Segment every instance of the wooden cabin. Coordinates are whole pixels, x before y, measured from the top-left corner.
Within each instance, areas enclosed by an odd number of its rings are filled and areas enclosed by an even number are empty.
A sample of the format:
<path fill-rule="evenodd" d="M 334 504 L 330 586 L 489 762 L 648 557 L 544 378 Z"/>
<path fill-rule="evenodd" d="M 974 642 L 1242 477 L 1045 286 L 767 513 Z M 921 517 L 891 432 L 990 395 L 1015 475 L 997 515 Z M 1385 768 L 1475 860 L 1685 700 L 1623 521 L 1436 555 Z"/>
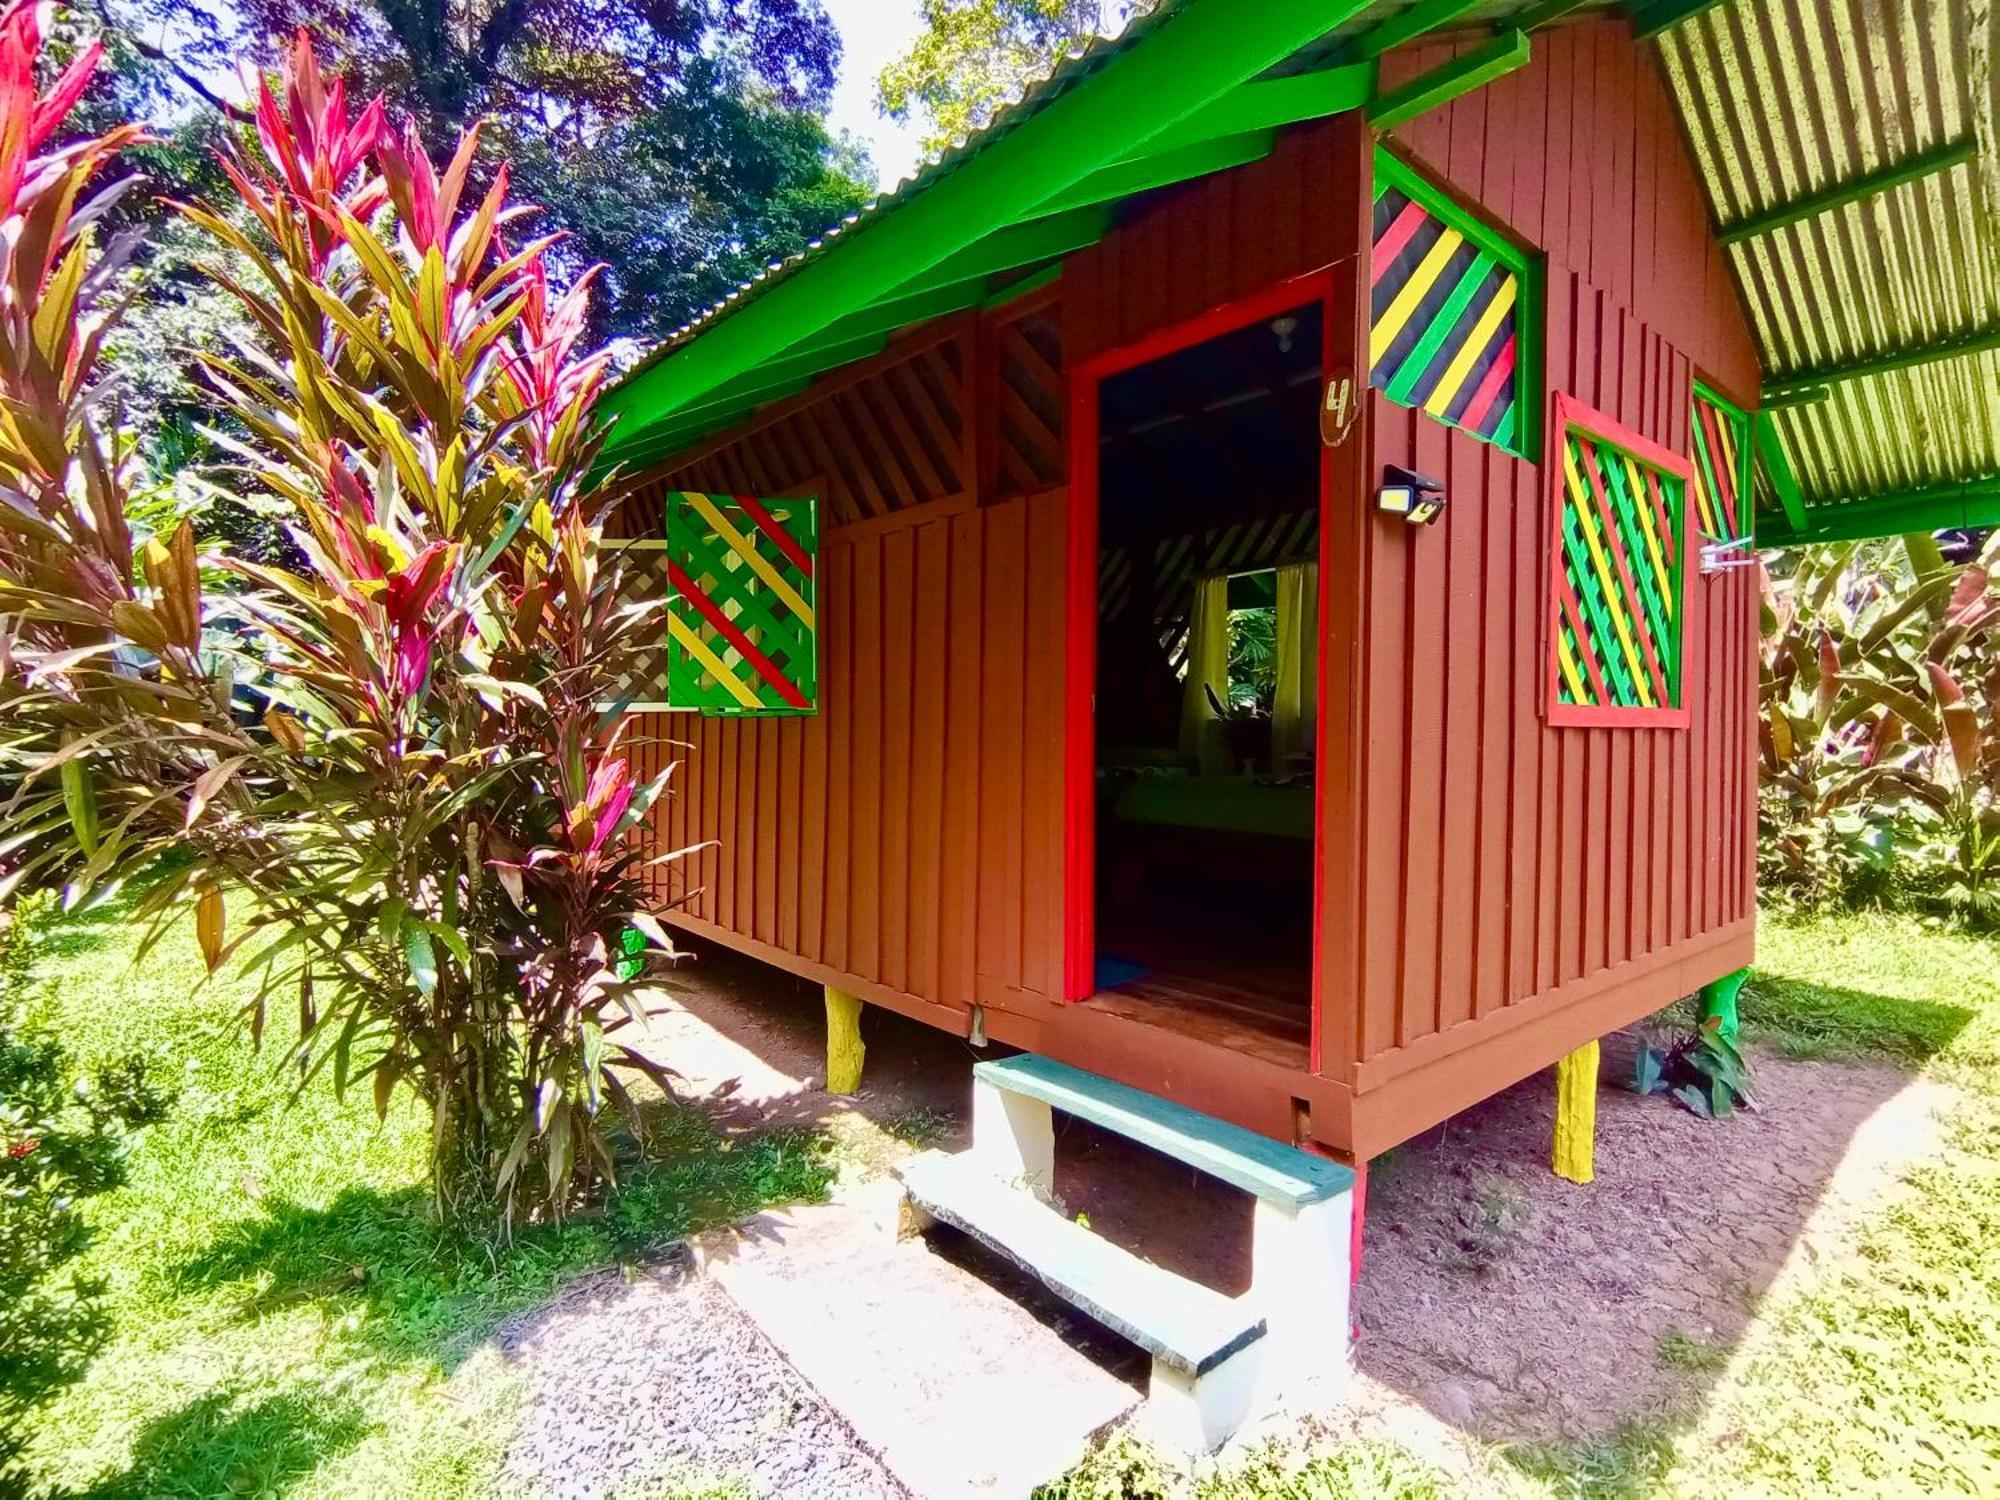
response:
<path fill-rule="evenodd" d="M 1852 166 L 1809 106 L 1794 111 L 1820 137 L 1768 140 L 1764 179 L 1717 167 L 1760 104 L 1715 49 L 1765 46 L 1730 5 L 1184 0 L 1070 61 L 980 135 L 672 340 L 615 391 L 613 457 L 639 476 L 625 529 L 662 567 L 675 618 L 654 682 L 633 685 L 658 758 L 683 762 L 650 832 L 659 849 L 704 846 L 662 878 L 669 919 L 689 934 L 975 1041 L 1026 1049 L 1355 1164 L 1751 961 L 1754 943 L 1758 592 L 1752 526 L 1791 538 L 1893 529 L 1884 497 L 1856 487 L 1851 413 L 1907 371 L 1773 330 L 1773 301 L 1834 296 L 1765 265 L 1775 237 L 1834 235 L 1825 221 L 1938 185 L 1891 158 L 1940 155 L 1925 116 Z M 1901 479 L 1896 517 L 1983 514 L 1994 499 L 1950 473 Z M 1817 8 L 1800 0 L 1765 17 L 1805 38 Z M 1844 299 L 1896 270 L 1859 252 Z"/>

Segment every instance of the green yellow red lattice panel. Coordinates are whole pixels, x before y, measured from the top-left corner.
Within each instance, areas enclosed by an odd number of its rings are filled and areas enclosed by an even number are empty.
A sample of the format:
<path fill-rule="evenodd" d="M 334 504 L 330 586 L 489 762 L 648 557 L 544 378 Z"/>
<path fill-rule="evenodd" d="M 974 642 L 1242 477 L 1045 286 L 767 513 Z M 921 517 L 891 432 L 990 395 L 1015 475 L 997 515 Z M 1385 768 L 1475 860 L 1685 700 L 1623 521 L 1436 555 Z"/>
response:
<path fill-rule="evenodd" d="M 759 499 L 750 496 L 671 492 L 666 496 L 669 695 L 674 706 L 717 715 L 772 715 L 813 713 L 817 707 L 816 573 L 817 553 L 816 502 L 812 499 Z"/>
<path fill-rule="evenodd" d="M 1549 448 L 1552 530 L 1548 718 L 1555 724 L 1684 723 L 1682 662 L 1688 461 L 1567 396 L 1558 396 Z"/>
<path fill-rule="evenodd" d="M 1750 530 L 1750 509 L 1744 499 L 1749 493 L 1752 453 L 1749 415 L 1701 383 L 1695 383 L 1692 407 L 1692 456 L 1697 526 L 1705 537 L 1720 541 L 1733 541 Z"/>
<path fill-rule="evenodd" d="M 1523 305 L 1530 264 L 1525 254 L 1481 225 L 1389 153 L 1377 151 L 1373 222 L 1369 364 L 1371 384 L 1391 399 L 1523 455 L 1532 432 L 1522 400 L 1533 313 Z"/>

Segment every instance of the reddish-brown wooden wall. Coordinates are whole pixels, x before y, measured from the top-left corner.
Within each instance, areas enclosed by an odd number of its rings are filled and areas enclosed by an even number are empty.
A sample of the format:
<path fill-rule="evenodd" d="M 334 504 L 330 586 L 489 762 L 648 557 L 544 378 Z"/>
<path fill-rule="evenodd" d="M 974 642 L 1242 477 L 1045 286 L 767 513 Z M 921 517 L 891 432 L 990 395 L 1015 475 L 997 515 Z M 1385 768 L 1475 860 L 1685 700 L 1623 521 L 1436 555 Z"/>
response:
<path fill-rule="evenodd" d="M 1495 1088 L 1746 957 L 1754 899 L 1755 586 L 1747 573 L 1687 577 L 1685 729 L 1549 728 L 1540 717 L 1548 499 L 1541 468 L 1376 397 L 1371 405 L 1373 466 L 1398 463 L 1445 479 L 1449 508 L 1435 527 L 1371 526 L 1362 583 L 1369 623 L 1356 711 L 1362 759 L 1361 901 L 1346 981 L 1324 989 L 1337 1018 L 1362 1136 L 1396 1140 L 1455 1109 L 1465 1087 Z M 1755 356 L 1653 59 L 1614 21 L 1570 26 L 1537 37 L 1530 66 L 1396 132 L 1390 144 L 1503 227 L 1546 251 L 1546 382 L 1685 455 L 1693 372 L 1742 400 L 1757 390 Z M 1451 48 L 1432 46 L 1387 59 L 1385 85 L 1447 61 Z"/>
<path fill-rule="evenodd" d="M 1047 326 L 1027 351 L 1002 324 L 1030 315 L 1061 328 L 1057 358 L 1070 367 L 1284 279 L 1355 257 L 1365 236 L 1367 137 L 1352 116 L 1288 132 L 1270 158 L 1130 205 L 1107 239 L 1071 257 L 1056 288 L 923 330 L 679 460 L 660 486 L 787 491 L 818 481 L 830 502 L 822 578 L 823 712 L 809 719 L 750 721 L 656 715 L 650 731 L 691 740 L 680 786 L 652 830 L 659 848 L 718 841 L 671 878 L 693 929 L 959 1030 L 973 1002 L 989 1008 L 988 1029 L 1090 1066 L 1112 1033 L 1100 1014 L 1062 1020 L 1065 505 L 1058 408 L 1023 399 L 1022 379 L 1049 379 Z M 1099 1065 L 1266 1129 L 1282 1129 L 1304 1099 L 1319 1140 L 1366 1156 L 1748 959 L 1754 865 L 1754 593 L 1745 575 L 1689 579 L 1687 730 L 1548 729 L 1539 714 L 1545 497 L 1539 467 L 1374 398 L 1349 445 L 1328 457 L 1327 575 L 1320 1080 L 1262 1074 L 1193 1046 L 1157 1067 L 1130 1051 Z M 1612 20 L 1540 34 L 1530 67 L 1396 132 L 1392 144 L 1506 229 L 1547 252 L 1548 381 L 1683 453 L 1692 372 L 1741 401 L 1755 396 L 1756 360 L 1653 60 Z M 1452 499 L 1444 522 L 1420 532 L 1372 515 L 1366 499 L 1385 461 L 1444 476 Z M 1450 50 L 1427 47 L 1384 60 L 1389 83 L 1442 61 Z M 1336 307 L 1358 364 L 1366 319 Z"/>

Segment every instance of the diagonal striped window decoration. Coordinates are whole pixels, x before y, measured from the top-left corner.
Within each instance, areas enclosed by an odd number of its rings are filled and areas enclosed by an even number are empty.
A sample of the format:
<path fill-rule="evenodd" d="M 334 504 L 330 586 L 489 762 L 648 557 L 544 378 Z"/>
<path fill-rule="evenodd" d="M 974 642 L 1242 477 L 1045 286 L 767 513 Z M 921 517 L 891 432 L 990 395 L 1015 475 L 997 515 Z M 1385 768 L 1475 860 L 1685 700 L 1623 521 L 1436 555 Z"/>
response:
<path fill-rule="evenodd" d="M 1522 397 L 1536 390 L 1534 267 L 1529 256 L 1466 212 L 1389 151 L 1377 149 L 1374 191 L 1369 362 L 1371 384 L 1401 405 L 1413 407 L 1523 457 L 1529 454 L 1535 437 L 1533 401 Z"/>
<path fill-rule="evenodd" d="M 746 495 L 669 492 L 666 496 L 666 569 L 670 589 L 666 623 L 669 697 L 674 706 L 715 715 L 790 715 L 817 711 L 816 595 L 817 528 L 815 499 L 759 499 Z"/>
<path fill-rule="evenodd" d="M 1705 538 L 1728 542 L 1748 533 L 1752 526 L 1751 508 L 1744 500 L 1750 493 L 1752 451 L 1749 415 L 1697 380 L 1692 405 L 1692 455 L 1697 527 Z"/>
<path fill-rule="evenodd" d="M 1682 662 L 1688 461 L 1567 396 L 1557 396 L 1548 460 L 1553 542 L 1548 628 L 1550 651 L 1546 714 L 1551 723 L 1613 725 L 1684 724 Z"/>

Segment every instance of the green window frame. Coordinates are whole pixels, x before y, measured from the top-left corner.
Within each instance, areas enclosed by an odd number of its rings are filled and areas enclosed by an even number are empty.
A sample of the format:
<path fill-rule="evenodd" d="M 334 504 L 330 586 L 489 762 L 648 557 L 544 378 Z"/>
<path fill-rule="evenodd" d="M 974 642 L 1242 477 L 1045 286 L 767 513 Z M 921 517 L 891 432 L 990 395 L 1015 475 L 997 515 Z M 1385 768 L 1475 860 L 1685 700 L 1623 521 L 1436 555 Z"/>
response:
<path fill-rule="evenodd" d="M 1375 151 L 1370 264 L 1369 383 L 1399 404 L 1419 410 L 1519 457 L 1533 459 L 1540 453 L 1542 424 L 1542 259 L 1487 225 L 1418 170 L 1381 145 Z"/>
<path fill-rule="evenodd" d="M 1705 539 L 1724 542 L 1751 537 L 1754 529 L 1754 455 L 1752 421 L 1748 413 L 1697 378 L 1693 385 L 1690 451 L 1694 474 L 1696 523 Z"/>

